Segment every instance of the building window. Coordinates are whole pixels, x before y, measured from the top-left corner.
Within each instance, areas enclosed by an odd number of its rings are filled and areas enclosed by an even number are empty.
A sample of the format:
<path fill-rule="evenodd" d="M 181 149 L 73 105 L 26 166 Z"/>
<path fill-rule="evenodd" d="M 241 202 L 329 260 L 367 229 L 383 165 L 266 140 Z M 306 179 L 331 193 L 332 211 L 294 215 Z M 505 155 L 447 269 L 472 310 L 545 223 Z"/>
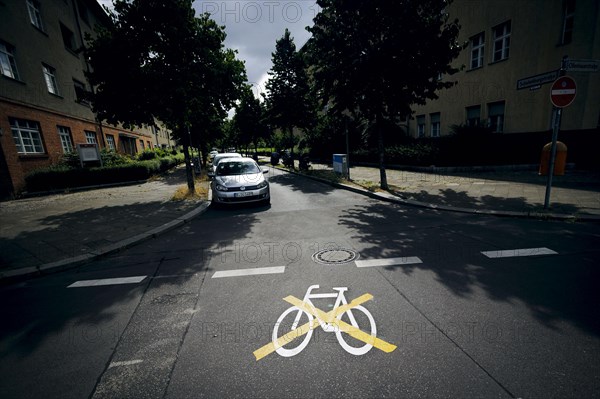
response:
<path fill-rule="evenodd" d="M 493 51 L 493 62 L 501 61 L 509 57 L 510 40 L 511 28 L 511 20 L 504 23 L 493 28 L 493 40 L 494 44 Z"/>
<path fill-rule="evenodd" d="M 142 152 L 143 151 L 145 150 L 145 145 L 143 140 L 139 140 Z"/>
<path fill-rule="evenodd" d="M 39 125 L 37 122 L 18 119 L 11 119 L 10 121 L 13 138 L 17 148 L 17 152 L 21 154 L 44 154 L 44 149 L 40 132 Z"/>
<path fill-rule="evenodd" d="M 85 131 L 86 143 L 91 144 L 97 144 L 96 133 L 91 131 Z"/>
<path fill-rule="evenodd" d="M 16 63 L 14 55 L 15 50 L 14 47 L 0 40 L 0 70 L 3 75 L 15 79 L 19 79 Z"/>
<path fill-rule="evenodd" d="M 73 52 L 77 51 L 77 48 L 75 40 L 75 36 L 73 32 L 71 30 L 61 23 L 59 23 L 62 35 L 62 36 L 64 47 Z"/>
<path fill-rule="evenodd" d="M 425 128 L 426 130 L 425 121 L 425 115 L 420 115 L 418 116 L 417 117 L 417 136 L 420 138 L 425 137 Z"/>
<path fill-rule="evenodd" d="M 116 151 L 116 145 L 115 140 L 113 135 L 106 135 L 107 145 L 108 143 L 109 150 L 114 151 Z"/>
<path fill-rule="evenodd" d="M 60 95 L 58 88 L 56 77 L 56 73 L 55 69 L 45 64 L 42 65 L 43 69 L 44 77 L 48 91 L 49 92 L 56 95 Z"/>
<path fill-rule="evenodd" d="M 466 113 L 467 117 L 466 122 L 467 126 L 472 127 L 476 127 L 480 125 L 481 113 L 481 106 L 477 105 L 478 106 L 467 107 L 466 109 Z"/>
<path fill-rule="evenodd" d="M 432 113 L 434 114 L 430 114 L 430 120 L 431 130 L 430 128 L 431 133 L 431 137 L 439 137 L 440 135 L 440 125 L 441 127 L 440 121 L 441 117 L 440 113 Z"/>
<path fill-rule="evenodd" d="M 563 22 L 562 37 L 561 44 L 567 44 L 571 42 L 573 33 L 574 24 L 575 4 L 575 0 L 565 0 L 564 3 L 564 13 Z"/>
<path fill-rule="evenodd" d="M 26 0 L 30 20 L 31 24 L 32 24 L 39 29 L 43 31 L 44 29 L 41 16 L 40 7 L 40 2 L 33 0 Z"/>
<path fill-rule="evenodd" d="M 86 89 L 86 88 L 85 84 L 77 80 L 73 79 L 73 81 L 75 92 L 75 96 L 76 102 L 77 102 L 84 105 L 88 105 L 90 104 L 89 99 L 89 93 Z"/>
<path fill-rule="evenodd" d="M 471 38 L 470 43 L 471 41 L 471 69 L 479 68 L 483 66 L 484 56 L 485 40 L 485 36 L 484 32 L 483 32 Z"/>
<path fill-rule="evenodd" d="M 503 132 L 504 130 L 505 101 L 493 103 L 488 104 L 488 124 L 492 131 L 493 132 Z"/>
<path fill-rule="evenodd" d="M 73 151 L 73 146 L 70 129 L 67 127 L 62 126 L 58 126 L 58 131 L 61 142 L 62 147 L 64 153 L 68 153 Z"/>

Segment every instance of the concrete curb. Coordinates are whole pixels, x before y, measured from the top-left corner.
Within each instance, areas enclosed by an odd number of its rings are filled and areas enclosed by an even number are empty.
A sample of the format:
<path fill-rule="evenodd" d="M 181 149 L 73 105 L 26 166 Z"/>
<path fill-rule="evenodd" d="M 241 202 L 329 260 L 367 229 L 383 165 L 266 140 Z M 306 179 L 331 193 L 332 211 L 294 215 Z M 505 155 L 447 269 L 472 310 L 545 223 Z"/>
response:
<path fill-rule="evenodd" d="M 167 232 L 185 224 L 207 211 L 211 201 L 205 201 L 195 209 L 169 222 L 145 232 L 109 245 L 102 247 L 95 251 L 82 255 L 44 264 L 34 267 L 30 267 L 0 272 L 0 282 L 11 282 L 28 277 L 40 276 L 58 272 L 77 267 L 91 261 L 120 251 L 129 248 L 146 240 L 157 237 Z"/>
<path fill-rule="evenodd" d="M 277 169 L 308 178 L 331 186 L 367 196 L 371 198 L 402 205 L 444 211 L 503 217 L 528 218 L 569 221 L 600 222 L 600 216 L 594 215 L 572 215 L 538 212 L 536 211 L 528 212 L 489 210 L 482 210 L 478 209 L 457 207 L 445 205 L 440 205 L 405 199 L 388 193 L 380 193 L 374 192 L 361 188 L 350 186 L 346 184 L 332 182 L 326 179 L 308 175 L 282 168 Z"/>

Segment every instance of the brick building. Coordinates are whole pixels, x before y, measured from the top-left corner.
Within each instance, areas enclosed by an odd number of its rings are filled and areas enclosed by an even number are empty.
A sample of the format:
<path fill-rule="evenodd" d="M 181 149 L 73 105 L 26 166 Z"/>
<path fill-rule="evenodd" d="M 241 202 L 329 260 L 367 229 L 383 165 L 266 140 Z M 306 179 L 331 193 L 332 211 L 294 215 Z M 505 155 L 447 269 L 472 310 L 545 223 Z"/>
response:
<path fill-rule="evenodd" d="M 10 197 L 23 190 L 25 174 L 37 168 L 45 167 L 58 162 L 65 153 L 76 149 L 77 144 L 94 143 L 100 147 L 132 155 L 147 148 L 174 146 L 167 129 L 153 127 L 131 130 L 98 122 L 85 96 L 91 89 L 84 74 L 89 68 L 82 53 L 86 34 L 94 35 L 94 25 L 110 23 L 107 15 L 95 0 L 0 0 L 0 198 Z"/>

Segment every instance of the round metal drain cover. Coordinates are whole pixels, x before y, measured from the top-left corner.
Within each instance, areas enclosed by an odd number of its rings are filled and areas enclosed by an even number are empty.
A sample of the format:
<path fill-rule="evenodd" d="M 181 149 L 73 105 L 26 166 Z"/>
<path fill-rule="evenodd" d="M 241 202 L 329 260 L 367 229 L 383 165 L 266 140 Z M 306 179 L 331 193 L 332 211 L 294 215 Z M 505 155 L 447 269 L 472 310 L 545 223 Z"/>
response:
<path fill-rule="evenodd" d="M 322 250 L 313 254 L 312 259 L 317 263 L 321 264 L 332 265 L 343 264 L 351 262 L 359 258 L 359 254 L 355 251 L 347 249 L 325 249 L 327 250 Z"/>

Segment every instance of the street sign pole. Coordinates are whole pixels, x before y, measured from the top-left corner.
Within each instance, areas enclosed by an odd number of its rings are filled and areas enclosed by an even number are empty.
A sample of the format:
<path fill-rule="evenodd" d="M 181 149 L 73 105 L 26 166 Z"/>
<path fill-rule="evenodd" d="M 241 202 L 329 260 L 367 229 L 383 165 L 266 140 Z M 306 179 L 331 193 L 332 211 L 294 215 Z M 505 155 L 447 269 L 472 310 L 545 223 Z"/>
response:
<path fill-rule="evenodd" d="M 544 205 L 544 209 L 548 209 L 550 204 L 550 199 L 553 176 L 556 158 L 556 153 L 558 134 L 560 127 L 561 118 L 562 114 L 562 109 L 557 107 L 553 107 L 553 113 L 554 119 L 552 141 L 551 151 L 550 158 L 548 176 L 546 188 Z"/>
<path fill-rule="evenodd" d="M 556 158 L 556 151 L 558 136 L 562 114 L 562 108 L 554 106 L 553 109 L 554 110 L 553 114 L 554 118 L 551 150 L 550 159 L 546 189 L 544 205 L 544 209 L 548 209 L 550 205 L 550 198 L 555 164 Z M 564 56 L 561 63 L 561 68 L 559 73 L 560 77 L 565 75 L 565 67 L 568 60 L 568 56 Z"/>

